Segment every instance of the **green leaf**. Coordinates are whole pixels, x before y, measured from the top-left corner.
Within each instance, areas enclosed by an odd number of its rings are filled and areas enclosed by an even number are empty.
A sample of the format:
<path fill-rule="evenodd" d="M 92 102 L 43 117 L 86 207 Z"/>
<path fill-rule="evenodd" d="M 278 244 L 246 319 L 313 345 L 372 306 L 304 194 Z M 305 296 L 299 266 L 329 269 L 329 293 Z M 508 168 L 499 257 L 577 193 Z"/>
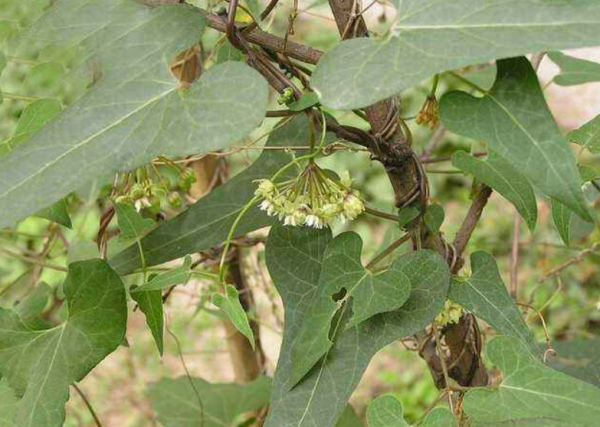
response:
<path fill-rule="evenodd" d="M 115 203 L 114 206 L 120 231 L 119 237 L 124 240 L 132 239 L 136 241 L 140 241 L 143 235 L 154 225 L 154 220 L 147 218 L 143 218 L 140 213 L 138 213 L 132 205 L 120 203 Z"/>
<path fill-rule="evenodd" d="M 498 332 L 516 337 L 524 343 L 532 354 L 539 355 L 539 348 L 535 342 L 535 338 L 525 322 L 515 303 L 508 293 L 500 275 L 495 259 L 491 254 L 483 251 L 478 251 L 471 254 L 470 258 L 473 274 L 467 279 L 461 279 L 453 278 L 450 286 L 449 299 L 458 303 L 478 317 L 484 320 Z"/>
<path fill-rule="evenodd" d="M 319 103 L 319 98 L 317 94 L 313 92 L 306 92 L 302 94 L 300 99 L 287 105 L 291 111 L 301 111 L 311 107 Z"/>
<path fill-rule="evenodd" d="M 600 81 L 600 64 L 566 55 L 559 52 L 549 52 L 548 56 L 555 64 L 559 66 L 561 71 L 553 80 L 557 85 L 564 86 L 571 86 Z"/>
<path fill-rule="evenodd" d="M 443 259 L 432 251 L 417 251 L 402 256 L 397 264 L 410 281 L 412 290 L 408 301 L 399 310 L 377 315 L 354 327 L 343 329 L 335 338 L 333 347 L 299 384 L 292 388 L 292 349 L 311 303 L 304 298 L 318 283 L 326 247 L 331 240 L 330 230 L 316 230 L 305 227 L 285 227 L 276 223 L 272 228 L 267 243 L 266 256 L 269 272 L 283 300 L 285 311 L 285 327 L 283 341 L 274 381 L 269 414 L 265 427 L 333 427 L 344 410 L 350 396 L 357 385 L 371 358 L 382 348 L 390 343 L 423 329 L 431 322 L 443 307 L 449 283 L 449 270 Z"/>
<path fill-rule="evenodd" d="M 424 216 L 425 223 L 428 229 L 433 233 L 438 233 L 443 223 L 445 218 L 445 214 L 444 210 L 442 206 L 437 204 L 432 204 L 427 207 L 427 210 Z"/>
<path fill-rule="evenodd" d="M 0 427 L 18 427 L 14 422 L 17 410 L 19 400 L 12 390 L 9 386 L 8 381 L 4 378 L 0 378 Z"/>
<path fill-rule="evenodd" d="M 600 115 L 599 115 L 585 124 L 580 128 L 569 133 L 567 136 L 570 140 L 588 149 L 592 154 L 600 154 Z"/>
<path fill-rule="evenodd" d="M 229 284 L 225 286 L 225 294 L 213 294 L 212 303 L 219 308 L 221 312 L 225 314 L 238 331 L 244 335 L 250 342 L 254 350 L 255 342 L 254 335 L 249 323 L 247 315 L 239 300 L 239 295 L 237 289 L 233 286 Z"/>
<path fill-rule="evenodd" d="M 410 279 L 402 272 L 401 259 L 393 263 L 387 271 L 374 274 L 364 268 L 361 262 L 362 240 L 356 233 L 349 232 L 341 234 L 328 244 L 323 260 L 319 281 L 302 297 L 307 300 L 309 306 L 303 318 L 299 320 L 302 325 L 293 344 L 292 353 L 292 383 L 296 385 L 333 345 L 332 337 L 339 335 L 341 324 L 334 322 L 334 316 L 342 317 L 345 311 L 353 313 L 343 329 L 351 328 L 380 313 L 388 312 L 400 308 L 407 300 L 410 293 Z"/>
<path fill-rule="evenodd" d="M 409 426 L 404 419 L 404 411 L 402 403 L 392 395 L 385 395 L 377 398 L 370 403 L 367 410 L 367 420 L 369 427 L 409 427 Z"/>
<path fill-rule="evenodd" d="M 512 203 L 528 225 L 529 229 L 533 232 L 535 228 L 537 220 L 537 205 L 534 191 L 528 180 L 514 167 L 507 161 L 493 152 L 484 160 L 478 159 L 470 155 L 463 151 L 458 151 L 452 157 L 452 165 L 464 172 L 472 175 L 478 180 L 484 183 L 496 191 Z"/>
<path fill-rule="evenodd" d="M 590 427 L 596 425 L 600 415 L 600 389 L 548 367 L 531 355 L 525 344 L 512 337 L 505 336 L 496 338 L 487 345 L 487 353 L 489 360 L 501 369 L 504 381 L 494 390 L 488 389 L 477 389 L 467 392 L 463 406 L 474 427 L 510 425 L 527 426 L 555 426 Z"/>
<path fill-rule="evenodd" d="M 61 112 L 62 108 L 59 101 L 51 99 L 42 99 L 30 103 L 24 110 L 18 120 L 16 129 L 13 136 L 0 146 L 0 157 L 1 157 L 30 138 Z"/>
<path fill-rule="evenodd" d="M 381 40 L 362 38 L 343 41 L 321 58 L 312 76 L 311 84 L 325 106 L 340 109 L 352 109 L 361 108 L 394 95 L 442 71 L 455 69 L 468 65 L 486 63 L 493 59 L 512 57 L 531 53 L 580 47 L 600 44 L 600 4 L 595 0 L 524 0 L 507 4 L 505 0 L 397 0 L 399 18 L 393 29 L 395 36 Z"/>
<path fill-rule="evenodd" d="M 557 125 L 546 103 L 534 70 L 526 58 L 517 58 L 498 62 L 498 75 L 494 87 L 482 98 L 476 98 L 463 92 L 451 92 L 443 97 L 440 104 L 441 118 L 445 126 L 451 131 L 461 135 L 488 143 L 490 148 L 507 161 L 545 194 L 562 202 L 583 218 L 591 220 L 581 187 L 582 183 L 577 169 L 575 156 L 566 140 L 560 133 Z"/>
<path fill-rule="evenodd" d="M 557 353 L 557 357 L 549 357 L 549 365 L 555 369 L 600 388 L 600 340 L 596 337 L 595 339 L 566 341 L 553 341 L 552 344 Z"/>
<path fill-rule="evenodd" d="M 377 398 L 370 403 L 367 409 L 367 420 L 370 427 L 409 427 L 408 423 L 404 420 L 404 411 L 402 403 L 392 395 L 385 395 Z M 420 427 L 457 427 L 456 420 L 451 411 L 444 408 L 436 408 L 428 414 L 423 423 L 419 424 Z"/>
<path fill-rule="evenodd" d="M 590 182 L 600 178 L 600 169 L 596 166 L 589 165 L 585 164 L 579 164 L 578 166 L 581 177 L 583 182 Z"/>
<path fill-rule="evenodd" d="M 160 290 L 140 291 L 137 288 L 131 292 L 131 297 L 138 303 L 140 310 L 145 314 L 146 323 L 152 334 L 160 355 L 163 356 L 164 344 L 163 333 L 164 325 L 162 293 Z"/>
<path fill-rule="evenodd" d="M 69 314 L 66 323 L 47 330 L 32 330 L 12 311 L 0 309 L 0 373 L 8 379 L 11 387 L 20 398 L 15 423 L 20 427 L 59 427 L 63 425 L 65 414 L 64 406 L 69 396 L 69 385 L 82 379 L 101 361 L 118 347 L 125 337 L 127 310 L 125 288 L 119 276 L 102 260 L 90 260 L 69 265 L 69 273 L 63 287 L 66 296 Z"/>
<path fill-rule="evenodd" d="M 147 283 L 139 287 L 132 290 L 132 294 L 140 292 L 145 292 L 159 290 L 164 290 L 176 285 L 182 284 L 186 284 L 191 275 L 191 256 L 186 256 L 182 265 L 179 267 L 174 268 L 153 278 Z"/>
<path fill-rule="evenodd" d="M 364 427 L 362 422 L 354 410 L 351 405 L 347 405 L 344 411 L 338 421 L 335 427 Z"/>
<path fill-rule="evenodd" d="M 19 316 L 23 323 L 31 329 L 45 329 L 45 322 L 39 318 L 47 305 L 53 289 L 43 282 L 34 288 L 24 300 L 14 307 L 14 312 Z"/>
<path fill-rule="evenodd" d="M 164 379 L 157 383 L 151 384 L 148 392 L 151 404 L 157 413 L 159 422 L 166 427 L 218 427 L 233 426 L 235 421 L 241 415 L 248 412 L 257 410 L 268 405 L 271 381 L 268 377 L 261 377 L 249 383 L 243 384 L 212 384 L 198 378 L 181 377 L 176 379 Z M 204 412 L 204 423 L 202 423 L 202 416 Z"/>
<path fill-rule="evenodd" d="M 573 218 L 573 213 L 568 207 L 554 199 L 551 199 L 551 208 L 553 221 L 556 228 L 561 238 L 566 246 L 570 246 L 571 242 L 571 222 Z"/>
<path fill-rule="evenodd" d="M 423 423 L 418 427 L 458 427 L 456 419 L 450 410 L 443 408 L 435 408 L 429 413 Z"/>
<path fill-rule="evenodd" d="M 184 89 L 170 71 L 169 62 L 180 52 L 198 41 L 204 29 L 204 19 L 201 13 L 191 6 L 179 5 L 166 6 L 152 9 L 130 0 L 61 0 L 36 24 L 22 36 L 22 43 L 31 44 L 41 43 L 81 44 L 84 52 L 91 52 L 92 58 L 82 57 L 98 65 L 101 78 L 84 97 L 27 142 L 0 159 L 0 205 L 10 207 L 0 218 L 0 228 L 11 225 L 16 221 L 58 200 L 87 181 L 119 171 L 127 171 L 148 162 L 157 155 L 172 157 L 203 153 L 224 148 L 239 140 L 260 124 L 265 115 L 268 89 L 265 79 L 245 64 L 230 62 L 212 67 L 191 87 Z"/>
<path fill-rule="evenodd" d="M 195 203 L 192 207 L 172 220 L 163 223 L 143 238 L 141 243 L 147 266 L 159 264 L 218 245 L 223 243 L 236 217 L 246 204 L 252 198 L 257 187 L 256 179 L 269 178 L 281 168 L 292 160 L 291 156 L 282 150 L 265 150 L 251 166 Z M 310 140 L 310 123 L 305 115 L 300 115 L 274 130 L 267 142 L 266 146 L 275 147 L 307 145 Z M 241 220 L 236 229 L 235 236 L 240 236 L 272 224 L 273 220 L 257 207 L 252 207 Z M 127 274 L 141 266 L 139 250 L 135 245 L 111 259 L 111 265 L 121 274 Z M 290 179 L 295 172 L 291 171 L 281 179 Z M 297 157 L 305 153 L 302 151 L 296 151 Z"/>
<path fill-rule="evenodd" d="M 64 226 L 68 228 L 72 228 L 72 223 L 68 211 L 68 205 L 66 199 L 62 199 L 51 205 L 51 206 L 40 211 L 34 216 L 36 216 L 52 221 L 56 223 Z"/>
<path fill-rule="evenodd" d="M 228 40 L 225 40 L 218 49 L 215 61 L 216 64 L 223 63 L 229 61 L 241 61 L 245 58 L 241 51 L 232 46 Z"/>

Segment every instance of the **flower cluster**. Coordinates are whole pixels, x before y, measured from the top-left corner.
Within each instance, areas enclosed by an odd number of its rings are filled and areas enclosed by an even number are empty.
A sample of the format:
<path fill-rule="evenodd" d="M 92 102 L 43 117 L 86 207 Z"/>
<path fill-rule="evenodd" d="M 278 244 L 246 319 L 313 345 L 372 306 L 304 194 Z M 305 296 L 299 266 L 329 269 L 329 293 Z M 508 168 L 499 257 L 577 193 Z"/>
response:
<path fill-rule="evenodd" d="M 446 300 L 444 307 L 440 314 L 436 318 L 436 323 L 442 327 L 447 325 L 453 323 L 457 324 L 464 312 L 463 307 L 456 303 L 450 300 Z"/>
<path fill-rule="evenodd" d="M 433 129 L 438 125 L 439 121 L 439 107 L 438 102 L 435 96 L 428 96 L 419 113 L 416 119 L 416 123 L 419 125 L 426 125 Z"/>
<path fill-rule="evenodd" d="M 343 222 L 354 219 L 364 211 L 365 207 L 357 191 L 350 188 L 351 181 L 347 172 L 341 180 L 336 180 L 314 163 L 310 163 L 304 171 L 297 178 L 277 184 L 267 179 L 259 180 L 259 185 L 255 195 L 265 198 L 259 206 L 271 216 L 277 216 L 283 221 L 284 225 L 299 226 L 303 225 L 320 229 L 337 219 Z"/>

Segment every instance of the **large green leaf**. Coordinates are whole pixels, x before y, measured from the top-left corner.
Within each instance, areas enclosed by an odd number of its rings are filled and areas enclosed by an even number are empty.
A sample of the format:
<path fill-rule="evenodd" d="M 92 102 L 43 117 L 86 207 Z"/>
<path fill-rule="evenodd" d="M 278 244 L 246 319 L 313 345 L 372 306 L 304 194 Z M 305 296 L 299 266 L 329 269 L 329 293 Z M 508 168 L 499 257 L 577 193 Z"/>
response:
<path fill-rule="evenodd" d="M 265 150 L 251 166 L 201 199 L 185 212 L 173 219 L 162 224 L 142 239 L 142 246 L 147 266 L 155 265 L 221 244 L 225 239 L 235 219 L 248 201 L 252 198 L 257 187 L 255 180 L 269 178 L 293 158 L 282 150 Z M 310 124 L 305 115 L 300 115 L 274 131 L 270 136 L 266 145 L 272 147 L 307 145 L 310 140 Z M 247 212 L 236 228 L 236 237 L 271 224 L 273 220 L 255 206 Z M 135 245 L 111 259 L 111 265 L 121 274 L 127 274 L 141 266 L 139 250 Z M 302 150 L 296 154 L 302 155 Z"/>
<path fill-rule="evenodd" d="M 569 56 L 559 52 L 551 52 L 547 54 L 553 62 L 560 67 L 561 71 L 553 80 L 557 85 L 566 86 L 578 85 L 586 83 L 600 81 L 600 64 L 593 62 Z"/>
<path fill-rule="evenodd" d="M 79 381 L 102 360 L 119 346 L 125 335 L 127 311 L 125 288 L 118 275 L 103 260 L 91 260 L 71 264 L 64 288 L 68 306 L 68 320 L 62 325 L 47 330 L 31 330 L 15 312 L 0 309 L 0 373 L 7 378 L 15 393 L 21 397 L 16 416 L 16 424 L 20 427 L 61 427 L 66 413 L 64 407 L 69 395 L 69 384 Z"/>
<path fill-rule="evenodd" d="M 328 246 L 324 256 L 322 269 L 318 283 L 303 298 L 309 302 L 309 308 L 301 321 L 302 325 L 293 346 L 292 354 L 293 366 L 292 384 L 297 383 L 327 352 L 333 344 L 330 337 L 335 335 L 332 323 L 335 315 L 342 316 L 342 312 L 351 310 L 352 314 L 344 328 L 355 326 L 377 314 L 398 309 L 407 301 L 410 293 L 410 280 L 402 271 L 402 259 L 399 259 L 390 266 L 389 270 L 374 275 L 363 267 L 361 262 L 362 240 L 356 233 L 345 233 L 336 237 Z"/>
<path fill-rule="evenodd" d="M 600 339 L 596 338 L 595 339 L 564 341 L 554 341 L 552 344 L 557 353 L 557 357 L 549 357 L 549 365 L 558 370 L 600 388 Z"/>
<path fill-rule="evenodd" d="M 575 156 L 566 140 L 560 133 L 557 125 L 546 103 L 534 70 L 526 58 L 517 58 L 499 61 L 497 79 L 492 89 L 483 98 L 477 98 L 463 92 L 451 92 L 442 98 L 440 107 L 442 121 L 450 131 L 475 139 L 487 142 L 492 150 L 508 161 L 530 181 L 544 193 L 562 202 L 583 218 L 591 220 L 581 187 L 582 183 L 577 169 Z"/>
<path fill-rule="evenodd" d="M 10 387 L 7 380 L 3 378 L 0 378 L 0 427 L 16 427 L 14 420 L 15 418 L 19 400 Z"/>
<path fill-rule="evenodd" d="M 331 239 L 330 231 L 306 228 L 284 227 L 278 224 L 272 227 L 267 244 L 266 255 L 269 271 L 282 298 L 285 308 L 285 327 L 282 347 L 275 376 L 269 416 L 265 427 L 333 427 L 341 415 L 351 394 L 357 385 L 371 358 L 382 348 L 392 342 L 421 330 L 434 319 L 443 306 L 449 283 L 449 270 L 443 259 L 432 251 L 417 251 L 402 256 L 396 265 L 409 278 L 412 290 L 408 301 L 399 310 L 377 315 L 351 328 L 343 328 L 344 323 L 351 317 L 347 314 L 338 321 L 342 326 L 334 338 L 334 345 L 301 382 L 292 388 L 292 350 L 310 306 L 310 301 L 304 298 L 318 283 L 326 248 Z"/>
<path fill-rule="evenodd" d="M 482 160 L 472 156 L 463 151 L 458 151 L 452 157 L 452 165 L 465 172 L 471 174 L 477 179 L 492 188 L 512 203 L 520 214 L 525 220 L 531 232 L 535 229 L 537 218 L 537 205 L 534 191 L 528 180 L 515 168 L 507 161 L 498 155 L 492 152 L 487 159 Z"/>
<path fill-rule="evenodd" d="M 158 420 L 166 427 L 218 427 L 233 426 L 238 416 L 248 412 L 257 410 L 268 405 L 271 381 L 268 377 L 261 377 L 248 384 L 213 384 L 198 378 L 180 377 L 176 379 L 165 379 L 150 385 L 148 392 L 151 404 L 158 415 Z"/>
<path fill-rule="evenodd" d="M 463 406 L 474 427 L 513 425 L 518 426 L 537 426 L 546 427 L 553 426 L 589 427 L 596 426 L 600 417 L 600 389 L 548 367 L 534 357 L 523 343 L 512 337 L 504 336 L 495 338 L 487 345 L 487 354 L 490 361 L 499 367 L 503 375 L 503 382 L 495 389 L 475 389 L 466 394 Z"/>
<path fill-rule="evenodd" d="M 130 0 L 60 0 L 42 19 L 23 35 L 22 43 L 39 43 L 82 44 L 84 56 L 92 56 L 100 71 L 101 79 L 83 98 L 28 141 L 0 159 L 0 204 L 5 207 L 0 218 L 0 228 L 11 225 L 16 221 L 56 201 L 89 180 L 119 171 L 129 170 L 150 160 L 157 155 L 178 156 L 221 149 L 239 140 L 260 124 L 266 111 L 267 83 L 258 73 L 242 63 L 230 62 L 213 67 L 188 89 L 183 89 L 169 69 L 169 62 L 178 53 L 199 40 L 204 28 L 204 16 L 193 8 L 182 5 L 166 6 L 152 9 Z"/>
<path fill-rule="evenodd" d="M 535 337 L 527 326 L 513 299 L 509 295 L 500 275 L 496 261 L 492 255 L 483 251 L 478 251 L 471 254 L 470 258 L 471 262 L 472 275 L 467 279 L 453 278 L 450 287 L 449 298 L 453 301 L 458 303 L 477 316 L 483 319 L 498 332 L 516 337 L 522 341 L 533 354 L 539 354 L 539 349 L 535 341 Z"/>
<path fill-rule="evenodd" d="M 573 131 L 568 134 L 568 138 L 572 141 L 588 149 L 592 154 L 600 154 L 600 115 L 599 115 L 585 124 L 580 128 Z"/>
<path fill-rule="evenodd" d="M 350 109 L 360 108 L 389 97 L 442 71 L 454 69 L 468 65 L 488 62 L 493 59 L 511 57 L 530 53 L 600 44 L 600 3 L 595 0 L 420 0 L 397 0 L 399 17 L 395 27 L 396 35 L 385 40 L 355 39 L 342 42 L 320 60 L 311 80 L 313 87 L 320 95 L 322 104 L 333 108 Z"/>

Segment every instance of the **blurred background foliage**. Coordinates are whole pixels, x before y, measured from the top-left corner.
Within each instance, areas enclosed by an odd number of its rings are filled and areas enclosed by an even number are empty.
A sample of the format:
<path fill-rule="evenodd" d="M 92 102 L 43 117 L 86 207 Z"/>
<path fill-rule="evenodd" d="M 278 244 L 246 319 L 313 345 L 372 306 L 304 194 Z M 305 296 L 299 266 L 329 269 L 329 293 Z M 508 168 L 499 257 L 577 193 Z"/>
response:
<path fill-rule="evenodd" d="M 105 361 L 82 384 L 106 425 L 139 426 L 156 423 L 144 393 L 148 382 L 183 373 L 179 351 L 183 355 L 191 372 L 212 381 L 232 381 L 232 374 L 220 320 L 202 307 L 208 284 L 197 279 L 184 288 L 177 289 L 167 303 L 168 325 L 173 334 L 179 338 L 180 348 L 171 336 L 167 336 L 165 356 L 161 361 L 140 313 L 134 313 L 129 320 L 128 343 Z M 572 247 L 564 247 L 553 225 L 548 203 L 540 198 L 538 227 L 533 235 L 521 224 L 518 288 L 518 299 L 542 309 L 552 340 L 569 339 L 597 335 L 600 329 L 600 255 L 591 254 L 555 276 L 545 278 L 546 273 L 572 259 L 600 238 L 597 232 L 574 223 Z M 60 317 L 61 287 L 68 262 L 98 255 L 96 239 L 110 189 L 110 181 L 87 183 L 67 200 L 73 227 L 69 229 L 35 216 L 25 220 L 13 229 L 0 230 L 0 304 L 9 306 L 21 300 L 41 282 L 49 284 L 54 291 L 44 316 L 52 321 Z M 0 146 L 10 141 L 20 116 L 31 103 L 39 99 L 55 99 L 65 108 L 81 96 L 94 78 L 94 65 L 79 63 L 77 49 L 38 50 L 26 48 L 8 57 L 7 66 L 0 79 L 0 89 L 6 94 L 0 108 Z M 438 395 L 424 363 L 410 348 L 410 343 L 398 343 L 382 351 L 374 360 L 352 400 L 360 414 L 372 397 L 387 392 L 395 394 L 404 404 L 408 421 L 418 421 Z M 349 170 L 356 186 L 370 205 L 383 211 L 393 212 L 393 192 L 382 167 L 361 150 L 338 151 L 319 163 L 338 172 Z M 509 283 L 510 261 L 515 210 L 507 201 L 494 193 L 469 247 L 489 251 L 497 257 L 505 283 Z M 270 374 L 274 370 L 281 333 L 281 305 L 264 271 L 262 244 L 246 250 L 256 275 L 257 307 L 252 316 L 259 321 Z M 442 232 L 452 238 L 468 208 L 473 180 L 454 171 L 449 162 L 427 164 L 434 203 L 440 203 L 446 212 Z M 325 2 L 321 0 L 302 0 L 293 38 L 325 51 L 337 42 L 337 32 Z M 0 5 L 0 49 L 4 50 L 18 33 L 41 16 L 52 0 L 1 0 Z M 335 234 L 350 228 L 358 232 L 365 240 L 365 261 L 370 259 L 396 237 L 398 232 L 390 223 L 364 215 L 350 225 L 336 225 Z M 413 147 L 418 151 L 425 149 L 437 131 L 416 124 L 415 119 L 430 89 L 431 81 L 402 94 L 402 110 L 413 136 Z M 202 40 L 202 54 L 208 68 L 212 62 L 235 57 L 227 52 L 222 35 L 210 29 Z M 448 156 L 458 149 L 474 152 L 486 149 L 482 144 L 445 133 L 436 146 L 435 157 Z M 393 8 L 382 1 L 370 9 L 366 16 L 376 34 L 384 34 L 393 17 Z M 79 398 L 75 397 L 69 402 L 67 426 L 92 426 L 90 416 Z M 262 26 L 279 35 L 285 32 L 292 1 L 282 1 L 275 14 Z M 234 174 L 249 164 L 260 150 L 245 150 L 226 156 L 230 174 Z M 462 71 L 481 86 L 490 87 L 495 75 L 495 67 L 487 66 Z M 159 219 L 173 217 L 193 200 L 184 194 L 183 206 L 176 209 L 162 201 Z M 239 145 L 246 144 L 268 134 L 276 121 L 270 119 Z M 351 113 L 330 111 L 342 122 L 365 128 L 365 122 Z M 438 96 L 451 89 L 467 89 L 451 78 L 443 77 L 438 88 Z M 539 317 L 530 311 L 526 318 L 542 342 L 544 336 Z M 159 171 L 171 182 L 177 178 L 163 165 Z M 260 10 L 264 5 L 255 0 L 246 4 L 251 11 Z M 117 238 L 109 242 L 109 253 L 120 250 Z M 598 205 L 598 192 L 592 188 L 587 196 Z M 202 2 L 202 6 L 218 10 L 223 4 Z M 598 158 L 585 157 L 582 162 L 598 165 Z M 274 93 L 271 108 L 281 108 Z M 114 220 L 108 233 L 117 233 Z M 564 98 L 563 102 L 577 103 L 577 99 Z M 549 83 L 547 93 L 551 96 L 552 87 Z"/>

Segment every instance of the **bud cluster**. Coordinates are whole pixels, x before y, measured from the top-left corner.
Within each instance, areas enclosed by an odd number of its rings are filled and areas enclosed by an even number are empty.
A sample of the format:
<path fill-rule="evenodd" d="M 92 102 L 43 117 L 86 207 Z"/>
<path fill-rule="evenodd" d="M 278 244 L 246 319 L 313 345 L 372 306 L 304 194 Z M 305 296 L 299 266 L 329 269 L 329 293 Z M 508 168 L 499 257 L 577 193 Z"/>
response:
<path fill-rule="evenodd" d="M 436 323 L 442 327 L 452 323 L 457 324 L 465 311 L 462 306 L 450 300 L 446 300 L 444 307 L 440 313 L 436 318 Z"/>
<path fill-rule="evenodd" d="M 343 222 L 352 220 L 366 210 L 358 192 L 350 188 L 351 182 L 349 174 L 345 173 L 341 180 L 331 177 L 315 163 L 311 162 L 307 167 L 297 178 L 280 183 L 276 183 L 267 179 L 258 180 L 259 185 L 254 195 L 264 198 L 259 207 L 271 216 L 277 216 L 285 225 L 298 226 L 307 226 L 321 229 L 337 218 Z"/>

